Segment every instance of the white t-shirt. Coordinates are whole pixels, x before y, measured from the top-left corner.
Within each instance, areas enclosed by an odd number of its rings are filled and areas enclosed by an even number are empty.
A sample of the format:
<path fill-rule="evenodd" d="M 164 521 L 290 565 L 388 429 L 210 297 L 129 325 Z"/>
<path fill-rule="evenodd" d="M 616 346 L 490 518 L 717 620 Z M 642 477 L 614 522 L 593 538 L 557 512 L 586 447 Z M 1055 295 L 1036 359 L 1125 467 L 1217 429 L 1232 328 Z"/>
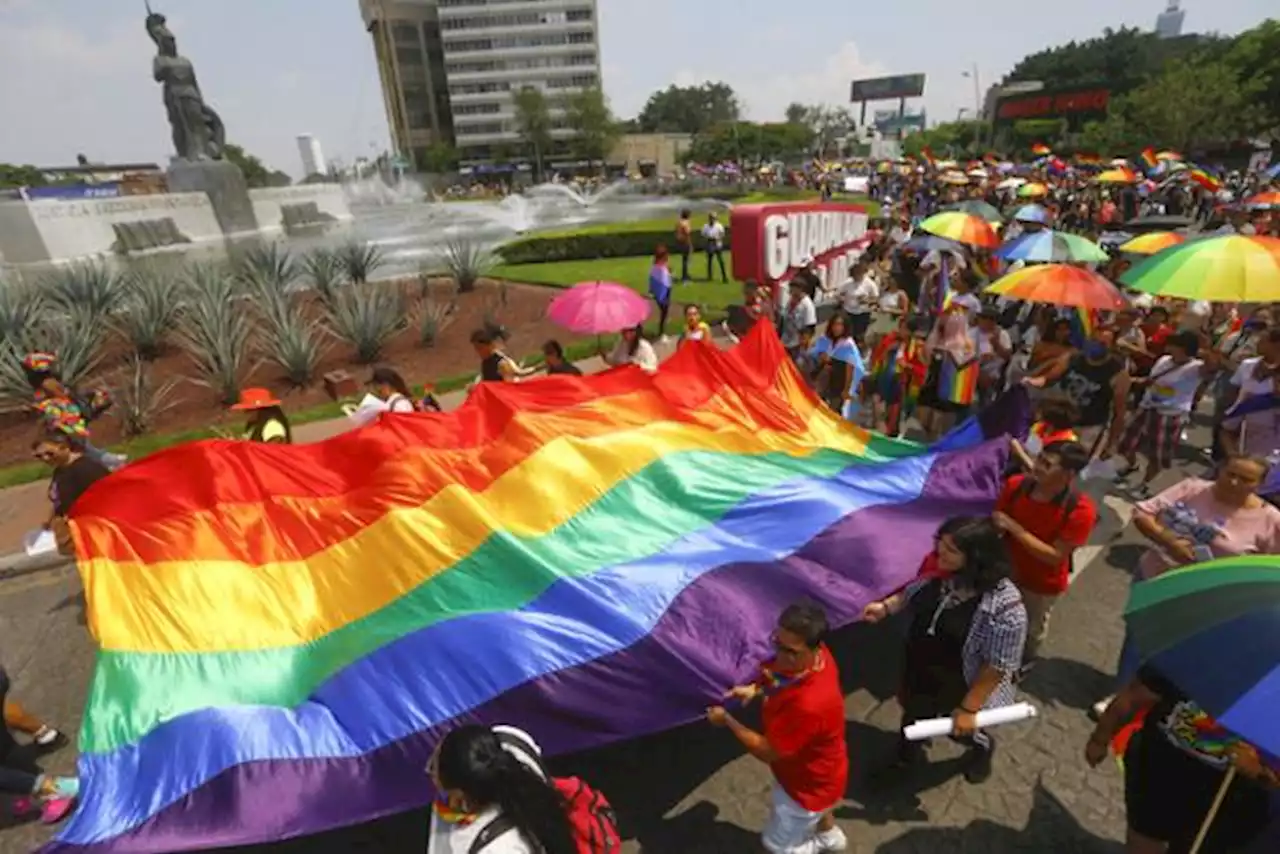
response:
<path fill-rule="evenodd" d="M 652 373 L 657 370 L 659 362 L 655 351 L 648 340 L 641 338 L 638 343 L 634 353 L 629 353 L 629 345 L 623 338 L 619 340 L 608 360 L 611 365 L 618 366 L 628 364 L 635 364 L 647 372 Z"/>
<path fill-rule="evenodd" d="M 499 808 L 491 807 L 478 814 L 473 821 L 467 824 L 454 824 L 440 819 L 433 809 L 431 816 L 428 851 L 432 854 L 468 854 L 475 840 L 487 825 L 499 816 Z M 490 844 L 483 849 L 486 854 L 540 854 L 526 842 L 522 835 L 513 829 L 499 836 Z M 494 726 L 494 731 L 513 736 L 526 743 L 535 756 L 541 757 L 541 749 L 527 733 L 514 727 Z M 513 746 L 504 744 L 503 748 L 541 776 L 542 772 L 534 760 Z"/>
<path fill-rule="evenodd" d="M 1151 294 L 1144 292 L 1140 292 L 1129 297 L 1129 302 L 1132 307 L 1136 309 L 1143 310 L 1150 309 L 1154 304 L 1154 298 Z"/>
<path fill-rule="evenodd" d="M 907 307 L 907 294 L 901 290 L 881 293 L 878 300 L 878 308 L 882 313 L 899 312 L 905 311 Z"/>
<path fill-rule="evenodd" d="M 1152 380 L 1143 398 L 1142 407 L 1155 409 L 1162 414 L 1173 415 L 1190 413 L 1195 393 L 1202 379 L 1201 374 L 1202 361 L 1194 359 L 1183 365 L 1175 367 L 1172 358 L 1166 355 L 1157 360 L 1150 373 Z"/>
<path fill-rule="evenodd" d="M 782 342 L 785 347 L 797 347 L 800 343 L 800 332 L 808 327 L 816 326 L 817 322 L 816 308 L 811 298 L 805 294 L 797 304 L 786 308 L 783 319 L 783 327 Z"/>
<path fill-rule="evenodd" d="M 998 376 L 1003 370 L 1008 358 L 1000 356 L 992 342 L 983 331 L 975 327 L 974 332 L 978 357 L 982 360 L 981 371 L 991 376 Z M 1012 350 L 1012 341 L 1007 330 L 997 327 L 993 337 L 1006 351 Z"/>
<path fill-rule="evenodd" d="M 723 244 L 725 233 L 725 227 L 719 222 L 705 224 L 701 231 L 702 235 L 710 248 L 720 248 Z"/>
<path fill-rule="evenodd" d="M 1274 388 L 1273 379 L 1269 376 L 1261 380 L 1257 379 L 1255 375 L 1258 366 L 1262 361 L 1261 356 L 1243 360 L 1230 380 L 1231 384 L 1239 388 L 1242 398 L 1270 394 Z"/>
<path fill-rule="evenodd" d="M 963 294 L 953 294 L 950 301 L 951 305 L 963 307 L 967 311 L 971 322 L 977 317 L 981 310 L 981 304 L 978 298 L 972 294 L 967 293 Z"/>
<path fill-rule="evenodd" d="M 402 394 L 393 394 L 386 400 L 387 411 L 394 413 L 412 413 L 416 411 L 412 402 Z"/>
<path fill-rule="evenodd" d="M 868 277 L 858 280 L 848 279 L 841 288 L 840 295 L 843 310 L 850 314 L 862 315 L 871 313 L 872 307 L 879 296 L 879 289 L 875 282 Z"/>

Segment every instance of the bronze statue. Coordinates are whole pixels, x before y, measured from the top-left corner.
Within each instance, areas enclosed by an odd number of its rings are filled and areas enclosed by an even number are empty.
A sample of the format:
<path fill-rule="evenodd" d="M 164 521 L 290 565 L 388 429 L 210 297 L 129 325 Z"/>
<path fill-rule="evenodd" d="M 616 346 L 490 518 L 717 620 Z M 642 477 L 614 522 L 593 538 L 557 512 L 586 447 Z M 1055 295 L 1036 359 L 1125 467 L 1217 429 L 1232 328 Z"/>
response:
<path fill-rule="evenodd" d="M 187 160 L 217 160 L 222 158 L 225 141 L 224 127 L 219 116 L 204 102 L 192 63 L 178 54 L 175 38 L 167 26 L 165 16 L 151 11 L 148 3 L 146 23 L 147 32 L 157 47 L 158 53 L 153 62 L 153 78 L 163 86 L 163 97 L 172 131 L 175 149 L 178 157 Z"/>

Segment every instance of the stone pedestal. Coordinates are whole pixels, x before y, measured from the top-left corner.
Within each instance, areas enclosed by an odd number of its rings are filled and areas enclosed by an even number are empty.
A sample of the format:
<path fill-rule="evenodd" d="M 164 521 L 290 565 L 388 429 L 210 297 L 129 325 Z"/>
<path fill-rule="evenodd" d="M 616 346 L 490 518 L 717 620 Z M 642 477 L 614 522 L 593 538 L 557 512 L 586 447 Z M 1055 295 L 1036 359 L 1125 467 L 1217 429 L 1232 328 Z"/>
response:
<path fill-rule="evenodd" d="M 235 164 L 225 160 L 194 161 L 175 159 L 166 173 L 169 193 L 192 192 L 205 193 L 209 199 L 222 232 L 228 237 L 256 235 L 259 227 L 243 173 Z"/>

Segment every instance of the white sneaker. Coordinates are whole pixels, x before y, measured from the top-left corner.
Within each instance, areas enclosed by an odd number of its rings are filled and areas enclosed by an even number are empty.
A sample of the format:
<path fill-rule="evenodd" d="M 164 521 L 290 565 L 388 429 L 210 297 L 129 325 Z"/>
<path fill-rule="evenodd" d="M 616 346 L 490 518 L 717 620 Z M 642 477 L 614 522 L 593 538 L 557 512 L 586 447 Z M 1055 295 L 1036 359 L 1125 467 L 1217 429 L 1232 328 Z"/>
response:
<path fill-rule="evenodd" d="M 834 827 L 827 831 L 816 834 L 815 839 L 818 843 L 822 852 L 841 852 L 846 850 L 848 843 L 846 834 L 838 827 Z"/>

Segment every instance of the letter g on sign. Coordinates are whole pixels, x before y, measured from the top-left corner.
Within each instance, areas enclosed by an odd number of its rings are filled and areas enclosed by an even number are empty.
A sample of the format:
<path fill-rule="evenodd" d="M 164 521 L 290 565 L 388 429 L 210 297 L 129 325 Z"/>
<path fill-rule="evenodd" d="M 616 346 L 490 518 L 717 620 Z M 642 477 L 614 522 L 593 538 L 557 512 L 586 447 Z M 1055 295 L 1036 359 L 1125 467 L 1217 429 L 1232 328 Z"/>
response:
<path fill-rule="evenodd" d="M 790 249 L 787 228 L 787 217 L 773 213 L 766 218 L 763 228 L 764 244 L 763 248 L 765 276 L 769 281 L 776 281 L 784 276 L 789 269 Z"/>

